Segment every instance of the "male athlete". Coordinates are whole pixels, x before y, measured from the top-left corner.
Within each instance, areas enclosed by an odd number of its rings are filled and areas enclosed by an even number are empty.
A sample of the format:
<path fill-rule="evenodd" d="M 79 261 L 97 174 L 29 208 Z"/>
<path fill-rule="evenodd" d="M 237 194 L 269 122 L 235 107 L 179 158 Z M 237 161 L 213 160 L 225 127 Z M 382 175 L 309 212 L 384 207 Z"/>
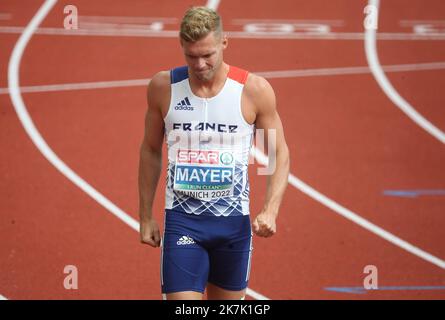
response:
<path fill-rule="evenodd" d="M 148 87 L 148 108 L 145 121 L 145 134 L 140 150 L 139 181 L 140 205 L 140 241 L 154 247 L 162 246 L 161 259 L 161 284 L 163 296 L 167 299 L 201 299 L 206 288 L 208 299 L 244 299 L 249 277 L 252 248 L 252 231 L 260 237 L 269 237 L 276 233 L 276 219 L 287 183 L 289 170 L 289 155 L 280 118 L 277 112 L 274 91 L 264 78 L 227 64 L 223 60 L 223 51 L 228 45 L 228 39 L 223 33 L 221 19 L 215 11 L 204 7 L 193 7 L 186 12 L 181 24 L 180 43 L 184 53 L 187 66 L 157 73 L 152 79 Z M 265 142 L 267 153 L 275 155 L 275 170 L 268 176 L 266 197 L 264 207 L 251 224 L 249 213 L 249 185 L 247 172 L 250 150 L 254 134 L 257 129 L 264 129 Z M 152 206 L 161 168 L 162 143 L 165 137 L 168 149 L 168 167 L 165 200 L 165 223 L 162 244 L 158 225 L 152 215 Z M 276 138 L 274 142 L 267 143 L 272 130 Z"/>

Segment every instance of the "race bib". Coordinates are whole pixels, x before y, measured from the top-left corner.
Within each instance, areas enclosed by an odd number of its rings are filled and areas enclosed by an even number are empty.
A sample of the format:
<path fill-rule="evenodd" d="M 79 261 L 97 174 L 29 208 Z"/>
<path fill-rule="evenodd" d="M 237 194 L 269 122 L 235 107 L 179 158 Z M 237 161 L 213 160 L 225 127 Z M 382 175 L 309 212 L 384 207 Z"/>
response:
<path fill-rule="evenodd" d="M 178 150 L 176 157 L 176 162 L 174 176 L 174 184 L 173 189 L 184 194 L 197 199 L 212 199 L 230 196 L 233 196 L 234 174 L 234 159 L 233 155 L 230 151 L 210 150 L 184 150 Z"/>

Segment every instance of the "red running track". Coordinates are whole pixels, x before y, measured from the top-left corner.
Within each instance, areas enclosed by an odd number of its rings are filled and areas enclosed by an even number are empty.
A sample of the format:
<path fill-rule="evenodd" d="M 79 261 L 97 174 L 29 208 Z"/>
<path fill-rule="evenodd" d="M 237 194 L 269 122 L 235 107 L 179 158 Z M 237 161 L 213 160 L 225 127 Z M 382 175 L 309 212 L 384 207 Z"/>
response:
<path fill-rule="evenodd" d="M 0 294 L 10 299 L 160 299 L 159 276 L 159 250 L 140 245 L 138 234 L 57 171 L 34 145 L 21 124 L 8 93 L 8 67 L 13 48 L 20 35 L 17 31 L 7 31 L 6 26 L 25 27 L 44 1 L 28 1 L 26 7 L 13 0 L 4 0 L 0 5 L 0 75 L 0 145 L 3 150 L 0 163 Z M 388 99 L 369 72 L 354 74 L 269 78 L 277 94 L 278 105 L 290 149 L 292 174 L 337 203 L 435 257 L 444 258 L 445 197 L 441 195 L 409 198 L 383 196 L 383 190 L 445 189 L 445 146 L 413 122 Z M 250 288 L 270 299 L 445 299 L 445 276 L 443 268 L 410 253 L 359 226 L 289 184 L 280 213 L 277 235 L 269 239 L 255 238 Z M 138 151 L 143 132 L 143 120 L 146 107 L 144 85 L 99 89 L 46 91 L 22 94 L 24 103 L 36 127 L 52 150 L 76 173 L 133 218 L 137 219 L 137 179 Z M 155 72 L 184 64 L 176 37 L 100 36 L 76 36 L 60 33 L 51 35 L 35 33 L 27 45 L 20 63 L 20 86 L 25 86 L 139 79 L 150 78 Z M 367 66 L 363 39 L 278 39 L 238 38 L 235 33 L 225 54 L 226 61 L 254 72 Z M 279 6 L 269 1 L 242 2 L 222 0 L 218 7 L 228 31 L 241 31 L 244 24 L 266 19 L 300 23 L 331 23 L 332 33 L 363 33 L 363 10 L 367 1 L 282 1 Z M 440 130 L 445 131 L 444 93 L 442 89 L 445 73 L 443 69 L 390 73 L 386 75 L 399 93 Z M 177 30 L 179 18 L 189 5 L 205 3 L 186 1 L 160 4 L 154 1 L 119 1 L 83 1 L 68 2 L 77 6 L 81 16 L 161 17 L 178 19 L 165 24 L 165 30 Z M 445 61 L 444 40 L 378 40 L 378 53 L 382 65 L 415 64 Z M 443 20 L 444 5 L 440 0 L 429 1 L 429 8 L 421 0 L 381 2 L 379 33 L 410 33 L 411 29 L 401 25 L 400 21 Z M 366 265 L 377 265 L 379 287 L 397 286 L 397 290 L 372 290 L 362 294 L 326 290 L 333 287 L 361 287 L 366 276 L 362 271 Z M 265 177 L 257 175 L 255 164 L 250 171 L 252 191 L 251 212 L 255 216 L 264 201 Z M 41 28 L 62 28 L 64 1 L 59 1 L 44 19 Z M 65 265 L 76 265 L 79 271 L 79 290 L 66 290 L 63 285 Z M 161 183 L 155 204 L 156 217 L 162 225 L 163 196 Z M 419 286 L 433 287 L 427 291 Z"/>

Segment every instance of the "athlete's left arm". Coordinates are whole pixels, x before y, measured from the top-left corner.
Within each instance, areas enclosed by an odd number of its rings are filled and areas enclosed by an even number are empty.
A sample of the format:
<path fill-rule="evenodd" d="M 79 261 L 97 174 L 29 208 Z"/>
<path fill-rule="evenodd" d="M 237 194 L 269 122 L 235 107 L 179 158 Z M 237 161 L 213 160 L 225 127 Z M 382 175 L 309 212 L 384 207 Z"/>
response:
<path fill-rule="evenodd" d="M 271 172 L 268 173 L 266 198 L 264 206 L 260 213 L 256 217 L 253 223 L 253 230 L 258 236 L 269 237 L 276 233 L 276 219 L 278 215 L 283 196 L 288 183 L 289 167 L 289 152 L 284 135 L 283 126 L 279 115 L 277 111 L 275 93 L 268 81 L 261 77 L 250 74 L 245 87 L 247 96 L 251 102 L 256 115 L 255 120 L 256 129 L 264 130 L 264 141 L 265 149 L 269 157 L 269 167 Z"/>

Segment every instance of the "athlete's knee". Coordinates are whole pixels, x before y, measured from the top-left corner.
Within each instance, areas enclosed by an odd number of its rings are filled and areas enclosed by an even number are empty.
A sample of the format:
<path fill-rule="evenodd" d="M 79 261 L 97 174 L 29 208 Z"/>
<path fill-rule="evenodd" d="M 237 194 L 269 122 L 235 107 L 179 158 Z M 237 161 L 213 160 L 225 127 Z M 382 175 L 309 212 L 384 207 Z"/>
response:
<path fill-rule="evenodd" d="M 199 292 L 195 291 L 184 291 L 180 292 L 176 292 L 170 293 L 165 294 L 165 300 L 202 300 L 202 298 L 203 294 Z"/>

